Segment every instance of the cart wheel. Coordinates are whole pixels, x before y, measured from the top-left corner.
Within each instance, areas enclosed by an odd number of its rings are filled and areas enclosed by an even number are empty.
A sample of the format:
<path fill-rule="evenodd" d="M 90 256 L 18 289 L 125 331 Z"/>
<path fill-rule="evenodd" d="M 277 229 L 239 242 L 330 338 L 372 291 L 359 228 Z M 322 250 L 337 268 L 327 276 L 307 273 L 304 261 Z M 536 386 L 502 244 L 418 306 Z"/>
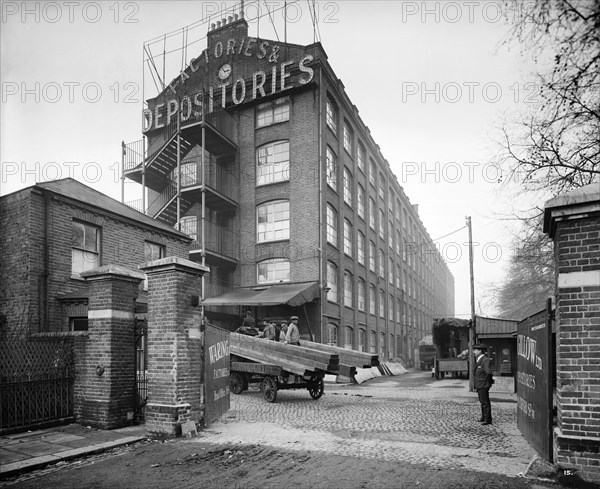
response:
<path fill-rule="evenodd" d="M 267 402 L 272 403 L 276 401 L 277 395 L 277 382 L 274 378 L 269 376 L 265 376 L 261 384 L 261 389 L 265 398 Z"/>
<path fill-rule="evenodd" d="M 324 389 L 324 385 L 323 378 L 315 375 L 313 375 L 310 380 L 308 389 L 310 394 L 313 399 L 317 400 L 322 396 Z"/>
<path fill-rule="evenodd" d="M 230 372 L 230 390 L 235 394 L 241 394 L 243 390 L 244 382 L 244 376 L 237 372 Z"/>

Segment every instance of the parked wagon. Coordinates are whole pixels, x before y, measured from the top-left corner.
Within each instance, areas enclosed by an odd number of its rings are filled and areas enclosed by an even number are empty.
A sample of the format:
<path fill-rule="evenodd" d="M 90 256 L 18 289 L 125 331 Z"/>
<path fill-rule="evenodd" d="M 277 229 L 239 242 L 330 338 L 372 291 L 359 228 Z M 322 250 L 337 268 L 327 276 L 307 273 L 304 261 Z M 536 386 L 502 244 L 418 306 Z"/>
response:
<path fill-rule="evenodd" d="M 464 373 L 469 374 L 469 358 L 460 354 L 468 348 L 468 344 L 470 321 L 456 318 L 444 318 L 433 321 L 432 334 L 435 351 L 435 357 L 433 363 L 433 374 L 436 379 L 444 378 L 446 374 L 456 377 Z"/>
<path fill-rule="evenodd" d="M 271 403 L 276 402 L 278 391 L 292 389 L 307 389 L 311 397 L 316 400 L 320 398 L 324 391 L 324 373 L 316 372 L 306 376 L 294 374 L 285 370 L 280 366 L 272 364 L 242 361 L 231 361 L 230 376 L 230 391 L 236 394 L 240 394 L 249 388 L 249 384 L 256 383 L 260 384 L 260 390 L 267 402 Z"/>

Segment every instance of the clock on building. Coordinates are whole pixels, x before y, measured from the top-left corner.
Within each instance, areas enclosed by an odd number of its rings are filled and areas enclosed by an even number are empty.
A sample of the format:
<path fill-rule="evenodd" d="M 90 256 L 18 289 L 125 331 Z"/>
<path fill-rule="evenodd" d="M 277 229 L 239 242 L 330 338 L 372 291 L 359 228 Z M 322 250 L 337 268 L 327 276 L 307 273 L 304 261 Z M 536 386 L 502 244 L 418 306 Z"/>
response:
<path fill-rule="evenodd" d="M 226 63 L 221 66 L 218 71 L 218 78 L 222 80 L 226 80 L 231 75 L 232 69 L 230 65 Z"/>

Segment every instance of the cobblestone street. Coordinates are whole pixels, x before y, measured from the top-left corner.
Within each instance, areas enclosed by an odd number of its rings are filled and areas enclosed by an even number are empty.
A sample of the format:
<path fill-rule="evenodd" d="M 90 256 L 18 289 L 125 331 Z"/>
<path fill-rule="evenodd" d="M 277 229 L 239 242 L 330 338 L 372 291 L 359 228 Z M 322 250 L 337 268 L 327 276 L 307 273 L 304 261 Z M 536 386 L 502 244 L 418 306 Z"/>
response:
<path fill-rule="evenodd" d="M 493 414 L 493 426 L 483 426 L 478 422 L 480 411 L 477 395 L 468 391 L 468 381 L 464 379 L 433 380 L 428 372 L 412 372 L 401 376 L 376 378 L 361 385 L 326 385 L 323 397 L 315 402 L 305 390 L 279 391 L 277 403 L 268 404 L 256 388 L 231 397 L 231 409 L 222 419 L 205 431 L 202 440 L 217 443 L 263 444 L 285 449 L 323 451 L 331 454 L 412 463 L 424 463 L 439 469 L 465 469 L 515 476 L 525 473 L 535 453 L 518 431 L 516 424 L 516 400 L 514 394 L 491 394 Z"/>

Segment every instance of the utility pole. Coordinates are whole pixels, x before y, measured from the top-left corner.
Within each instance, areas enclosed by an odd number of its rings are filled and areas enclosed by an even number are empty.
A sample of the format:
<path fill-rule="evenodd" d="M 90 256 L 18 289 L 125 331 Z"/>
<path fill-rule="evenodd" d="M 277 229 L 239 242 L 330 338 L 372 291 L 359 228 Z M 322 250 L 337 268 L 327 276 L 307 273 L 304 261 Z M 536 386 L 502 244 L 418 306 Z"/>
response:
<path fill-rule="evenodd" d="M 471 326 L 469 329 L 469 385 L 470 392 L 474 390 L 474 381 L 472 372 L 473 358 L 473 346 L 475 338 L 476 325 L 475 310 L 474 274 L 473 267 L 473 255 L 472 232 L 471 217 L 466 215 L 466 224 L 468 228 L 469 242 L 469 257 L 470 279 L 471 318 Z"/>

